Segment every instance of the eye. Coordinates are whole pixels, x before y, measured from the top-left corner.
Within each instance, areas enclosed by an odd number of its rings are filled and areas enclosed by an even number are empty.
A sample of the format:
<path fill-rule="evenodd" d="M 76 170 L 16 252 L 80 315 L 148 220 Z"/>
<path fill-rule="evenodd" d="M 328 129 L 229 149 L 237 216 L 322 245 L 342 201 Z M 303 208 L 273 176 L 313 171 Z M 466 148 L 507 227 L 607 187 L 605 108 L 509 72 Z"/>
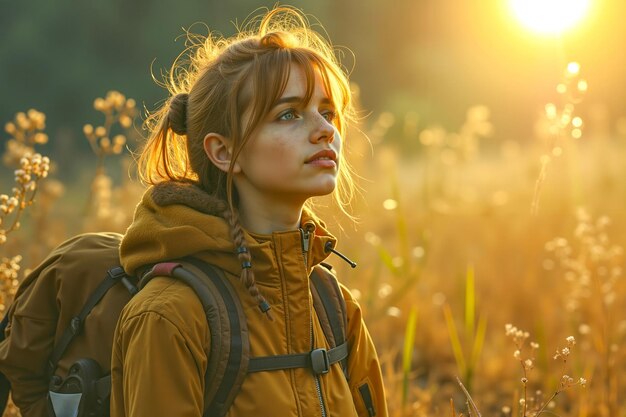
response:
<path fill-rule="evenodd" d="M 337 113 L 335 111 L 329 110 L 330 111 L 325 111 L 321 113 L 322 115 L 328 122 L 333 123 L 337 117 Z"/>
<path fill-rule="evenodd" d="M 278 120 L 284 121 L 288 121 L 293 120 L 297 118 L 297 114 L 295 110 L 294 109 L 290 109 L 284 112 L 279 115 Z"/>

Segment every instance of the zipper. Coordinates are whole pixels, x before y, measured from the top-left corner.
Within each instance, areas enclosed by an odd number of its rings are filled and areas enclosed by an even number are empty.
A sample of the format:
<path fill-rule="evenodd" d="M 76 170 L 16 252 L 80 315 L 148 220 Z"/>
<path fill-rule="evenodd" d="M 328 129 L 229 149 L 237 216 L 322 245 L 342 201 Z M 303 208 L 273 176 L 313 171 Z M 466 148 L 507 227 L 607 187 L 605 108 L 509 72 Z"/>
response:
<path fill-rule="evenodd" d="M 308 230 L 300 228 L 301 237 L 302 243 L 302 249 L 304 257 L 305 265 L 305 271 L 309 272 L 308 271 L 308 255 L 310 243 L 310 240 L 311 232 Z"/>
<path fill-rule="evenodd" d="M 300 228 L 301 237 L 302 241 L 302 248 L 304 257 L 305 265 L 305 271 L 309 272 L 308 271 L 308 254 L 310 243 L 311 232 L 312 231 Z M 321 383 L 320 379 L 318 375 L 314 375 L 315 385 L 316 391 L 318 398 L 322 417 L 327 417 L 326 409 L 324 401 L 321 390 Z M 313 319 L 313 316 L 311 312 L 310 319 L 310 335 L 311 343 L 310 350 L 312 351 L 314 348 Z"/>
<path fill-rule="evenodd" d="M 320 379 L 318 375 L 314 375 L 316 390 L 318 398 L 320 404 L 321 414 L 322 417 L 326 417 L 326 409 L 321 390 L 321 384 Z M 313 335 L 313 320 L 311 315 L 310 327 L 311 343 L 311 352 L 314 348 Z"/>

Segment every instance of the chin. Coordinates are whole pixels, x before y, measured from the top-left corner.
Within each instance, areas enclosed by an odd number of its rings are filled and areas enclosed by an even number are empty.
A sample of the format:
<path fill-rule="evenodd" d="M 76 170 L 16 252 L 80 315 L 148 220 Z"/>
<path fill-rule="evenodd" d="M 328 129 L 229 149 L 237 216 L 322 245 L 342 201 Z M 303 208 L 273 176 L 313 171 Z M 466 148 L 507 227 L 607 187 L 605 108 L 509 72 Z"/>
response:
<path fill-rule="evenodd" d="M 309 197 L 321 197 L 326 196 L 333 193 L 337 187 L 337 179 L 333 177 L 334 178 L 326 178 L 322 181 L 317 181 L 313 183 L 309 183 L 308 185 L 301 188 L 301 193 Z"/>
<path fill-rule="evenodd" d="M 315 196 L 325 196 L 331 194 L 335 191 L 336 187 L 336 182 L 333 181 L 332 183 L 324 184 L 319 186 L 312 189 L 310 193 L 312 197 Z"/>

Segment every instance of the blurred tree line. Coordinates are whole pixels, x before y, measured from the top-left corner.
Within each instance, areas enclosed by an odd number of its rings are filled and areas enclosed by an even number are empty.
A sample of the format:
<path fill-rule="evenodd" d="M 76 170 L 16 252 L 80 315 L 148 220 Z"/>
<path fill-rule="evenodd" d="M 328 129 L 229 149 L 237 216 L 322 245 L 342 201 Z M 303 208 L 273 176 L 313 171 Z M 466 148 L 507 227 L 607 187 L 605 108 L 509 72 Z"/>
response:
<path fill-rule="evenodd" d="M 606 93 L 626 90 L 626 80 L 618 75 L 626 70 L 625 59 L 614 53 L 626 39 L 625 25 L 614 24 L 626 6 L 607 0 L 611 13 L 592 19 L 585 29 L 567 39 L 561 39 L 558 54 L 554 40 L 534 39 L 514 25 L 503 9 L 505 1 L 487 0 L 479 3 L 454 0 L 397 0 L 391 3 L 380 0 L 293 0 L 288 3 L 318 17 L 335 45 L 344 48 L 344 63 L 361 92 L 359 99 L 365 112 L 390 111 L 399 116 L 397 126 L 401 126 L 404 115 L 411 112 L 420 130 L 435 123 L 453 131 L 460 127 L 470 106 L 482 103 L 491 108 L 497 135 L 507 138 L 526 139 L 532 134 L 532 123 L 540 108 L 554 96 L 554 86 L 562 74 L 563 63 L 570 58 L 579 60 L 590 81 L 590 93 L 609 101 L 616 108 L 625 103 L 624 94 Z M 62 178 L 72 174 L 77 156 L 89 154 L 89 146 L 82 133 L 83 124 L 100 122 L 92 107 L 94 98 L 103 96 L 107 90 L 115 89 L 137 100 L 138 108 L 154 109 L 166 94 L 151 78 L 152 73 L 158 79 L 184 47 L 183 29 L 199 22 L 227 36 L 235 32 L 234 22 L 240 23 L 258 7 L 273 7 L 274 2 L 259 0 L 187 0 L 183 2 L 147 0 L 56 0 L 0 1 L 0 123 L 10 121 L 16 112 L 34 108 L 47 114 L 47 131 L 51 138 L 46 150 L 62 168 L 59 173 Z M 391 129 L 388 140 L 407 141 L 418 139 L 403 137 Z M 207 32 L 203 25 L 194 25 L 193 31 Z"/>

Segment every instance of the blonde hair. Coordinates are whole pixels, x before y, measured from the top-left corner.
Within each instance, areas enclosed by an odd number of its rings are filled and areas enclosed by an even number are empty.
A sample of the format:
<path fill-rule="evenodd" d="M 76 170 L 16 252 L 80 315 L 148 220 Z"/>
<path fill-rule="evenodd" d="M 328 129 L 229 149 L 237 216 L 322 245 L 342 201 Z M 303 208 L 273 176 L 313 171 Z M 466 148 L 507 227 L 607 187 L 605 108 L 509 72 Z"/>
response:
<path fill-rule="evenodd" d="M 175 61 L 164 84 L 171 96 L 161 108 L 147 117 L 146 126 L 150 135 L 139 157 L 139 176 L 145 183 L 152 184 L 170 180 L 196 183 L 206 192 L 227 201 L 230 211 L 223 215 L 229 221 L 233 238 L 239 250 L 245 244 L 236 208 L 238 198 L 233 183 L 232 167 L 252 134 L 284 91 L 289 77 L 291 64 L 295 63 L 303 69 L 307 81 L 305 103 L 312 97 L 315 83 L 315 71 L 319 71 L 330 100 L 334 103 L 337 114 L 336 126 L 341 137 L 345 136 L 346 124 L 354 116 L 349 83 L 330 44 L 320 35 L 311 29 L 309 21 L 299 10 L 289 7 L 278 7 L 250 21 L 238 34 L 228 39 L 211 35 L 204 37 L 188 34 L 188 47 Z M 212 132 L 221 134 L 231 140 L 233 155 L 229 171 L 224 172 L 215 166 L 206 155 L 203 144 L 205 135 Z M 343 212 L 355 193 L 352 171 L 345 157 L 341 157 L 338 175 L 338 183 L 333 196 Z M 242 267 L 242 281 L 261 305 L 264 300 L 254 285 L 254 277 L 250 267 Z M 243 263 L 250 263 L 249 254 L 244 249 L 237 251 Z M 242 125 L 242 116 L 247 109 L 252 114 L 246 126 Z"/>

